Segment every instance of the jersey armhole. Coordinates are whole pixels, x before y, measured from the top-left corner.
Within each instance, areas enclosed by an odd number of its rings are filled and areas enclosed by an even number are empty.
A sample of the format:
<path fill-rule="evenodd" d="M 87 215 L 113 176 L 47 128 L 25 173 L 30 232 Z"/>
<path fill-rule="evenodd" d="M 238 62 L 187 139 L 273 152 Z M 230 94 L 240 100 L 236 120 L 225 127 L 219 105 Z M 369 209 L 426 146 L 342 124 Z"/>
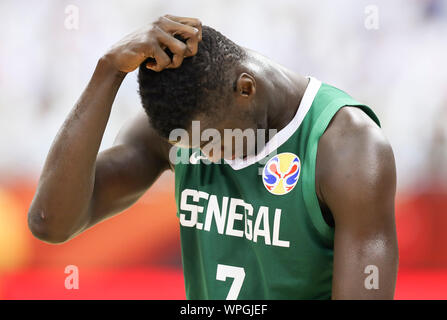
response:
<path fill-rule="evenodd" d="M 380 128 L 380 123 L 377 117 L 369 107 L 360 103 L 349 97 L 334 99 L 320 114 L 314 124 L 310 132 L 307 144 L 307 150 L 303 165 L 303 194 L 305 205 L 310 216 L 310 219 L 318 234 L 327 245 L 332 246 L 333 242 L 335 229 L 327 224 L 323 216 L 319 203 L 316 191 L 316 186 L 315 182 L 316 176 L 316 159 L 319 139 L 322 136 L 330 122 L 339 109 L 345 106 L 353 106 L 358 107 L 364 111 Z"/>

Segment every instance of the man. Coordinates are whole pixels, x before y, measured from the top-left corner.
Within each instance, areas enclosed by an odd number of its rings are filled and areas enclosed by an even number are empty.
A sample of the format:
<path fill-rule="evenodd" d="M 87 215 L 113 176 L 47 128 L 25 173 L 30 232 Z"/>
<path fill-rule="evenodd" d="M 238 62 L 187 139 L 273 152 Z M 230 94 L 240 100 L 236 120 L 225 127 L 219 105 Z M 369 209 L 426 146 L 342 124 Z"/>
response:
<path fill-rule="evenodd" d="M 213 29 L 202 25 L 198 19 L 165 16 L 120 41 L 100 59 L 91 80 L 59 131 L 48 155 L 28 216 L 30 230 L 37 238 L 50 243 L 62 243 L 134 204 L 165 170 L 173 169 L 176 177 L 175 194 L 181 228 L 182 251 L 187 299 L 393 299 L 397 271 L 398 255 L 394 217 L 395 167 L 392 149 L 382 133 L 377 118 L 368 107 L 359 103 L 342 91 L 314 79 L 301 76 L 248 49 L 240 47 Z M 125 76 L 139 67 L 140 93 L 144 111 L 122 129 L 113 147 L 97 154 L 115 96 Z M 264 147 L 249 149 L 246 136 L 242 154 L 235 146 L 234 139 L 194 139 L 197 129 L 201 137 L 206 130 L 221 138 L 229 128 L 250 131 L 277 130 Z M 178 130 L 193 138 L 185 140 L 172 133 Z M 188 161 L 178 161 L 186 149 Z M 176 141 L 179 148 L 171 148 Z"/>

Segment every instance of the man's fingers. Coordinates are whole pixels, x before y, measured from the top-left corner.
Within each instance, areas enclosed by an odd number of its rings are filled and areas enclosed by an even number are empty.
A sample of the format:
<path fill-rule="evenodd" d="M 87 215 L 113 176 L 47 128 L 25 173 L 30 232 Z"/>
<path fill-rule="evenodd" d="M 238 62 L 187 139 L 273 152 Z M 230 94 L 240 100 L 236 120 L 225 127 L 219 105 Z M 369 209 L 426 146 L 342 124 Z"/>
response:
<path fill-rule="evenodd" d="M 171 65 L 171 60 L 164 50 L 159 46 L 155 46 L 154 48 L 154 52 L 153 57 L 156 61 L 146 63 L 146 67 L 154 71 L 159 72 L 166 68 L 170 63 Z"/>
<path fill-rule="evenodd" d="M 172 15 L 166 15 L 160 18 L 154 25 L 153 31 L 155 32 L 158 43 L 153 50 L 153 55 L 154 61 L 150 61 L 146 63 L 146 68 L 159 72 L 166 68 L 177 68 L 182 64 L 184 57 L 194 56 L 198 50 L 198 42 L 200 42 L 202 38 L 202 25 L 200 20 L 193 18 L 170 16 Z M 167 47 L 173 53 L 172 62 L 168 55 L 164 51 Z M 179 35 L 187 41 L 185 43 L 179 40 L 174 37 L 175 35 Z"/>
<path fill-rule="evenodd" d="M 171 64 L 166 67 L 169 68 L 178 68 L 182 64 L 184 57 L 184 56 L 176 54 L 173 57 Z"/>
<path fill-rule="evenodd" d="M 197 52 L 198 46 L 198 42 L 201 41 L 201 31 L 196 27 L 191 25 L 185 24 L 180 23 L 170 19 L 166 17 L 161 17 L 157 25 L 160 28 L 166 32 L 174 36 L 179 35 L 186 40 L 188 50 L 185 52 L 185 56 L 188 57 L 195 55 Z M 201 27 L 201 23 L 197 24 L 195 21 L 194 24 Z"/>
<path fill-rule="evenodd" d="M 183 59 L 186 55 L 188 48 L 186 44 L 181 41 L 178 40 L 171 35 L 161 30 L 160 35 L 159 33 L 158 39 L 162 48 L 165 46 L 173 53 L 173 57 L 172 62 L 168 67 L 169 68 L 176 68 L 180 66 L 183 61 Z"/>
<path fill-rule="evenodd" d="M 167 18 L 166 17 L 162 17 L 161 19 L 160 17 L 160 23 L 157 25 L 161 28 L 166 32 L 174 35 L 177 34 L 184 36 L 184 38 L 198 38 L 199 34 L 199 29 L 193 26 L 185 24 L 183 24 Z"/>
<path fill-rule="evenodd" d="M 197 37 L 200 42 L 202 39 L 202 24 L 200 20 L 195 18 L 183 17 L 174 16 L 170 15 L 165 15 L 164 17 L 170 20 L 177 22 L 181 24 L 187 25 L 195 28 L 199 30 Z"/>
<path fill-rule="evenodd" d="M 197 41 L 194 39 L 188 39 L 186 43 L 188 49 L 186 53 L 188 57 L 196 55 L 198 51 L 198 41 Z"/>

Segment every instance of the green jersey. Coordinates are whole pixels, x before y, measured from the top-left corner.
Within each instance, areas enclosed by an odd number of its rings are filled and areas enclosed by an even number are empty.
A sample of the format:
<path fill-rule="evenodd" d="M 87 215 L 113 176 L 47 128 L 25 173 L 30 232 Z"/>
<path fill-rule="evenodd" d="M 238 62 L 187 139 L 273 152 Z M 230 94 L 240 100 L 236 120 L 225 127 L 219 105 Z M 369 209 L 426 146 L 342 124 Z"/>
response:
<path fill-rule="evenodd" d="M 187 299 L 330 299 L 333 268 L 333 245 L 334 229 L 327 224 L 322 215 L 315 189 L 315 170 L 318 141 L 336 112 L 343 106 L 357 106 L 363 110 L 379 125 L 379 121 L 370 108 L 356 101 L 345 92 L 310 77 L 309 82 L 296 114 L 290 123 L 274 135 L 257 155 L 243 160 L 226 161 L 219 164 L 207 164 L 195 161 L 175 164 L 175 196 L 180 224 L 182 255 Z M 192 161 L 200 156 L 200 150 L 188 150 Z"/>

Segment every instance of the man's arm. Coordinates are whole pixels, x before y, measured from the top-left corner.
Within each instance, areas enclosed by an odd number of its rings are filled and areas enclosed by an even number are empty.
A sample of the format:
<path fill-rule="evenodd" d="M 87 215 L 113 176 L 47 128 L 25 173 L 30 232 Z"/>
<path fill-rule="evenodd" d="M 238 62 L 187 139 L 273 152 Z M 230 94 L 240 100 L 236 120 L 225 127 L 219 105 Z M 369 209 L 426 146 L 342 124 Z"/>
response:
<path fill-rule="evenodd" d="M 104 220 L 128 208 L 138 200 L 165 170 L 170 168 L 168 155 L 171 145 L 160 137 L 150 125 L 146 114 L 142 109 L 137 115 L 126 123 L 118 134 L 112 147 L 99 153 L 96 162 L 95 180 L 91 200 L 89 206 L 89 220 L 79 233 Z"/>
<path fill-rule="evenodd" d="M 329 208 L 335 222 L 334 259 L 332 299 L 393 299 L 398 265 L 398 252 L 394 213 L 394 204 L 396 185 L 395 163 L 392 149 L 379 128 L 363 111 L 354 107 L 344 107 L 336 114 L 328 128 L 319 141 L 317 160 L 317 193 L 321 202 Z M 367 266 L 377 267 L 378 275 L 378 289 L 366 289 L 365 280 L 371 271 Z"/>
<path fill-rule="evenodd" d="M 148 58 L 154 58 L 153 62 L 148 62 L 146 67 L 155 71 L 161 71 L 166 68 L 177 68 L 182 62 L 184 57 L 195 55 L 201 36 L 201 25 L 198 19 L 164 16 L 155 22 L 129 35 L 113 46 L 99 61 L 91 80 L 61 127 L 51 147 L 38 183 L 38 187 L 28 213 L 28 224 L 31 231 L 37 238 L 50 243 L 60 243 L 72 238 L 87 228 L 134 203 L 142 194 L 168 166 L 161 141 L 151 129 L 141 123 L 134 129 L 128 130 L 124 137 L 119 139 L 118 144 L 98 155 L 99 148 L 115 96 L 126 74 L 136 69 Z M 174 38 L 173 34 L 178 34 L 187 40 L 186 44 Z M 164 48 L 168 48 L 173 54 L 172 62 L 165 52 Z"/>

